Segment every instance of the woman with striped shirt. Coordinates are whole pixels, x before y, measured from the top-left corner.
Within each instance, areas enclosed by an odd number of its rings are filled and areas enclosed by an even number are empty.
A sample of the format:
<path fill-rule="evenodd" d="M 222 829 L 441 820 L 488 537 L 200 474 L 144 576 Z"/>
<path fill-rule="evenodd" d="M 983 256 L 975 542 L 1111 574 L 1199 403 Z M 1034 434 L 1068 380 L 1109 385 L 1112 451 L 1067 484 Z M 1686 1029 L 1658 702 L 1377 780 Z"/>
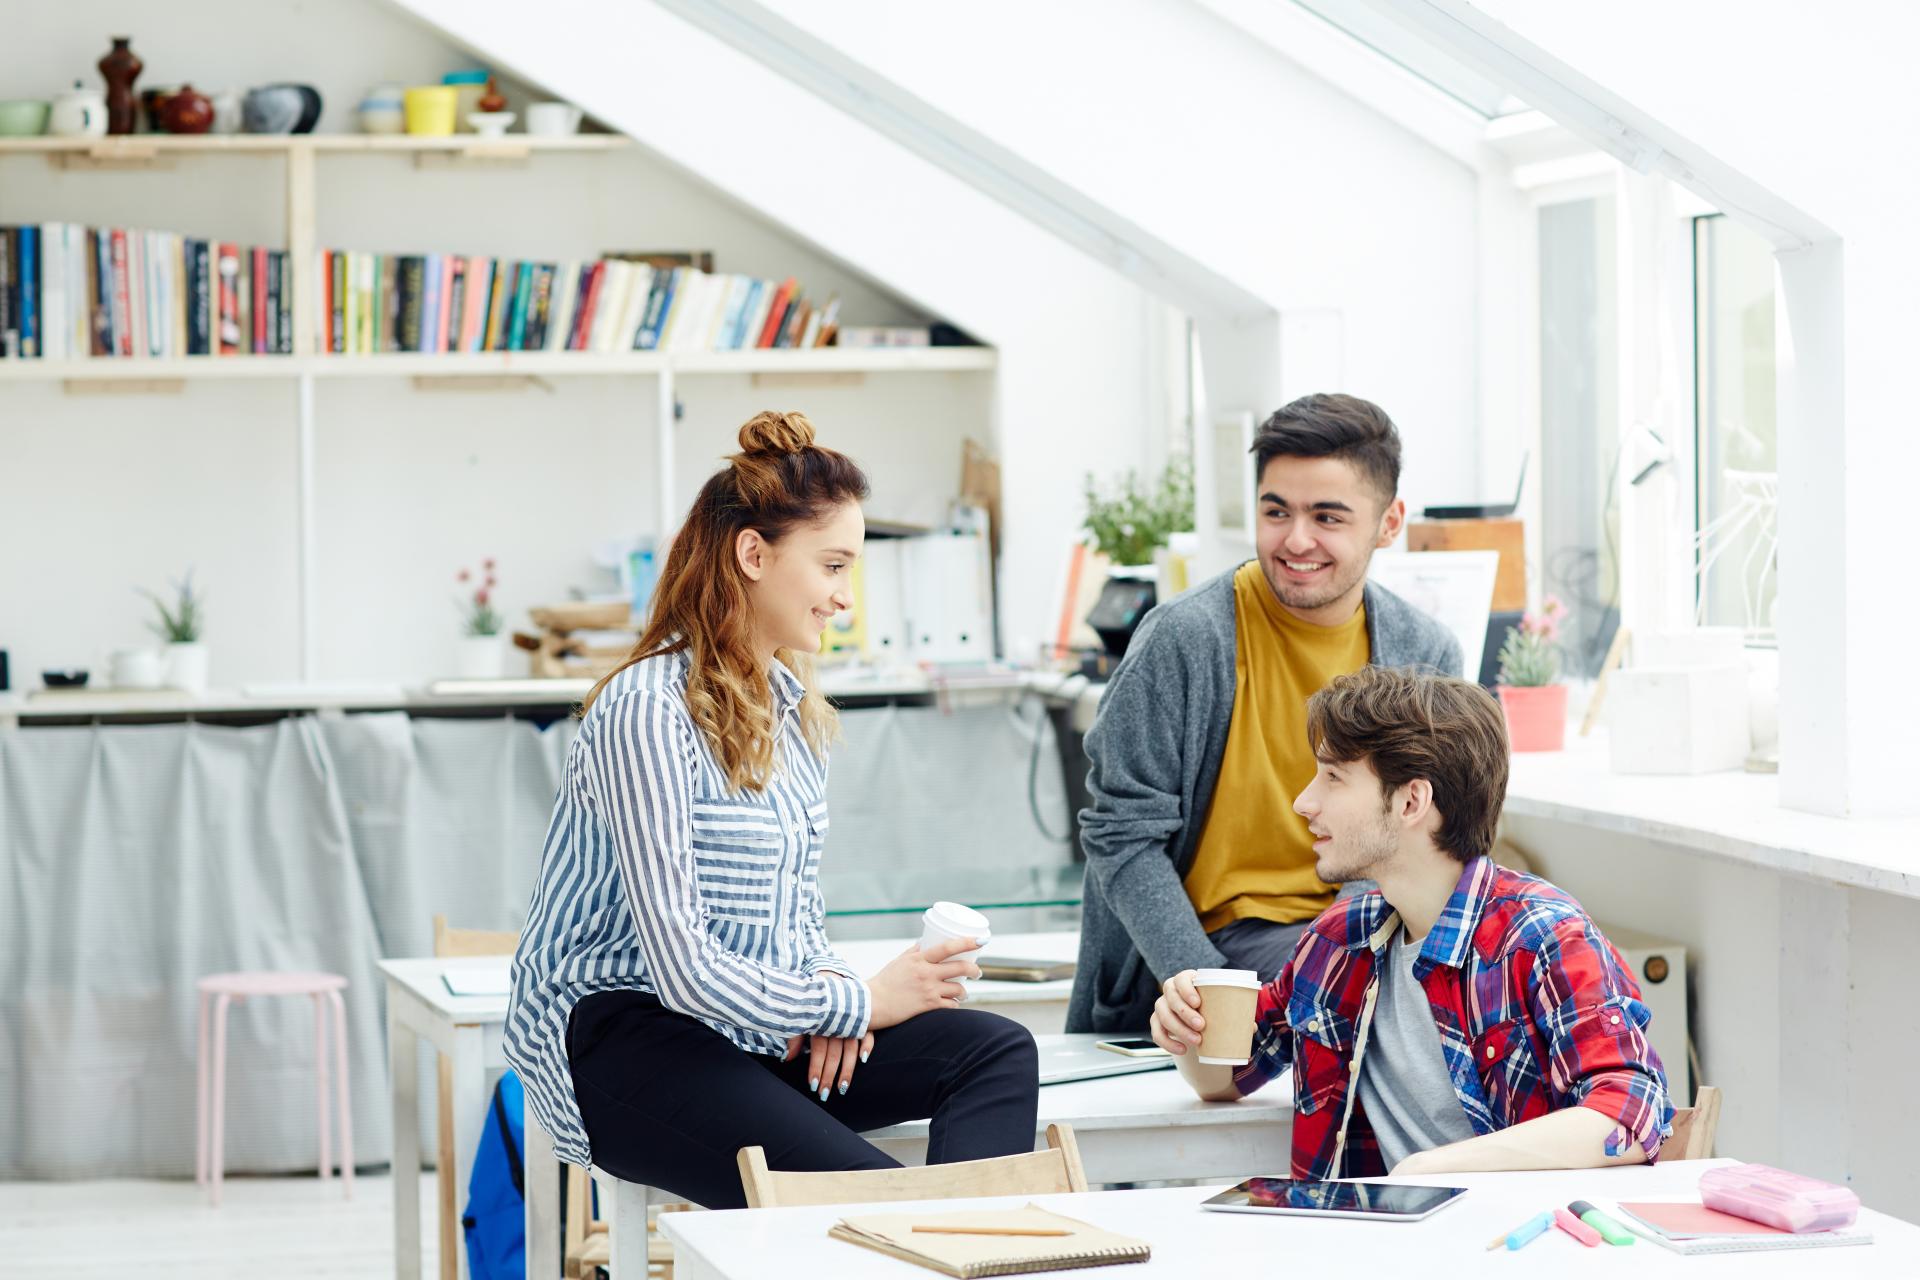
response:
<path fill-rule="evenodd" d="M 826 832 L 826 748 L 838 731 L 834 711 L 802 682 L 828 620 L 851 605 L 850 570 L 864 540 L 865 476 L 848 457 L 813 443 L 813 427 L 799 414 L 760 413 L 740 430 L 740 452 L 706 482 L 670 548 L 646 628 L 631 658 L 591 691 L 566 766 L 514 972 L 505 1048 L 560 1156 L 718 1208 L 743 1206 L 736 1151 L 759 1144 L 776 1170 L 844 1170 L 894 1165 L 858 1133 L 931 1116 L 930 1163 L 1027 1152 L 1033 1145 L 1038 1066 L 1031 1035 L 1012 1021 L 959 1006 L 958 978 L 977 976 L 969 940 L 902 953 L 866 982 L 830 950 L 817 871 Z"/>

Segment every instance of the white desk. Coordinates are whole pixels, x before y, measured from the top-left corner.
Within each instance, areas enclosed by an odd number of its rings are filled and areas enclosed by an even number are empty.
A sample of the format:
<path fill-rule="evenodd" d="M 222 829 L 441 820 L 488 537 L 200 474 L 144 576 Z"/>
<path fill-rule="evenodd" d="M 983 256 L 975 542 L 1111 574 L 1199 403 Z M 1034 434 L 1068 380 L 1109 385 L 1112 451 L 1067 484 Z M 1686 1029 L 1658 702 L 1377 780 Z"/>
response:
<path fill-rule="evenodd" d="M 1911 1277 L 1920 1273 L 1920 1228 L 1867 1210 L 1860 1217 L 1876 1239 L 1870 1246 L 1686 1258 L 1642 1240 L 1624 1258 L 1612 1247 L 1587 1248 L 1553 1230 L 1516 1255 L 1485 1251 L 1486 1242 L 1545 1209 L 1582 1197 L 1605 1207 L 1622 1199 L 1695 1199 L 1699 1173 L 1723 1161 L 1697 1161 L 1594 1171 L 1472 1175 L 1402 1180 L 1470 1187 L 1469 1194 L 1425 1222 L 1410 1224 L 1270 1217 L 1200 1211 L 1196 1205 L 1218 1189 L 1182 1188 L 956 1201 L 808 1207 L 665 1215 L 660 1226 L 674 1244 L 676 1280 L 747 1280 L 768 1275 L 768 1259 L 778 1258 L 780 1274 L 834 1276 L 838 1280 L 910 1280 L 933 1272 L 827 1236 L 830 1225 L 848 1214 L 1018 1205 L 1031 1202 L 1153 1244 L 1152 1260 L 1114 1273 L 1132 1277 L 1193 1277 L 1271 1274 L 1277 1263 L 1289 1272 L 1343 1276 L 1364 1258 L 1366 1271 L 1380 1274 L 1633 1277 L 1832 1276 Z"/>
<path fill-rule="evenodd" d="M 1197 1098 L 1175 1069 L 1043 1086 L 1039 1092 L 1036 1146 L 1049 1123 L 1065 1123 L 1073 1128 L 1088 1181 L 1100 1183 L 1244 1176 L 1288 1167 L 1292 1116 L 1292 1080 L 1285 1075 L 1251 1097 L 1237 1102 L 1204 1102 Z M 924 1164 L 929 1122 L 921 1120 L 867 1133 L 864 1137 L 904 1164 Z M 1101 1035 L 1037 1035 L 1039 1045 L 1098 1040 Z"/>
<path fill-rule="evenodd" d="M 387 1022 L 392 1110 L 395 1273 L 397 1280 L 419 1280 L 421 1257 L 418 1040 L 425 1040 L 452 1063 L 456 1207 L 462 1204 L 486 1114 L 488 1069 L 504 1069 L 503 1031 L 507 1007 L 506 996 L 452 997 L 442 977 L 453 968 L 504 969 L 504 957 L 399 959 L 379 962 L 387 981 Z M 557 1225 L 557 1203 L 547 1206 L 541 1192 L 558 1201 L 555 1178 L 529 1178 L 529 1214 L 551 1212 Z M 468 1271 L 463 1239 L 458 1246 L 458 1276 L 466 1280 Z M 546 1143 L 545 1162 L 535 1166 L 531 1149 L 526 1153 L 530 1167 L 551 1168 L 551 1145 Z"/>
<path fill-rule="evenodd" d="M 1037 1035 L 1063 1032 L 1072 982 L 1068 980 L 1038 983 L 982 980 L 971 983 L 967 1007 L 988 1009 L 1022 1024 Z M 980 954 L 987 956 L 1064 961 L 1075 961 L 1078 949 L 1078 931 L 995 936 Z M 864 978 L 870 978 L 915 941 L 909 938 L 835 942 L 835 950 Z"/>
<path fill-rule="evenodd" d="M 398 1280 L 420 1280 L 420 1258 L 418 1040 L 424 1040 L 452 1061 L 456 1204 L 462 1204 L 485 1116 L 488 1072 L 505 1068 L 503 1036 L 507 996 L 455 997 L 448 993 L 442 976 L 452 968 L 502 969 L 503 957 L 459 959 L 416 958 L 381 961 L 386 979 L 393 1136 L 395 1274 Z M 975 983 L 968 1007 L 993 1009 L 1027 1025 L 1060 1028 L 1071 983 L 980 982 Z M 556 1178 L 528 1177 L 529 1241 L 552 1243 L 552 1266 L 537 1266 L 537 1248 L 528 1249 L 529 1275 L 557 1275 L 559 1234 Z M 1143 1131 L 1155 1111 L 1144 1095 L 1122 1090 L 1123 1103 L 1110 1119 L 1125 1135 L 1095 1141 L 1103 1154 L 1113 1146 L 1112 1166 L 1130 1168 Z M 1218 1163 L 1255 1138 L 1225 1136 L 1249 1127 L 1228 1118 L 1204 1122 L 1195 1129 L 1196 1163 Z M 1009 935 L 991 948 L 1009 956 L 1072 959 L 1078 934 Z M 839 952 L 866 977 L 909 945 L 902 939 L 848 943 Z M 537 1125 L 529 1125 L 524 1155 L 529 1169 L 551 1167 L 551 1143 Z M 925 1122 L 917 1133 L 888 1131 L 889 1150 L 925 1152 Z M 1063 1101 L 1084 1108 L 1104 1096 L 1086 1086 L 1104 1081 L 1049 1088 L 1078 1090 Z M 460 1280 L 468 1276 L 463 1246 L 458 1249 Z M 1120 1182 L 1142 1176 L 1115 1174 L 1100 1179 Z"/>

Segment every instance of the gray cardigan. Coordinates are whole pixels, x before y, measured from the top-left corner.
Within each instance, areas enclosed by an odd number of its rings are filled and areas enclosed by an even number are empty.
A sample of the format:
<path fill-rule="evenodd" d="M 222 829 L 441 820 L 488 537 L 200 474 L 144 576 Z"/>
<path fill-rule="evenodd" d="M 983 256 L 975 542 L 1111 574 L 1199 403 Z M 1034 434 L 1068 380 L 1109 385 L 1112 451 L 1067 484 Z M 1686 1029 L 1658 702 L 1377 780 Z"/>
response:
<path fill-rule="evenodd" d="M 1086 741 L 1092 806 L 1079 814 L 1086 867 L 1078 964 L 1066 1030 L 1142 1033 L 1162 980 L 1185 968 L 1222 967 L 1226 960 L 1207 938 L 1182 884 L 1197 848 L 1227 742 L 1236 686 L 1236 615 L 1231 571 L 1149 611 L 1112 678 Z M 1458 676 L 1463 668 L 1460 645 L 1446 628 L 1384 589 L 1368 584 L 1364 596 L 1373 665 L 1424 666 Z"/>

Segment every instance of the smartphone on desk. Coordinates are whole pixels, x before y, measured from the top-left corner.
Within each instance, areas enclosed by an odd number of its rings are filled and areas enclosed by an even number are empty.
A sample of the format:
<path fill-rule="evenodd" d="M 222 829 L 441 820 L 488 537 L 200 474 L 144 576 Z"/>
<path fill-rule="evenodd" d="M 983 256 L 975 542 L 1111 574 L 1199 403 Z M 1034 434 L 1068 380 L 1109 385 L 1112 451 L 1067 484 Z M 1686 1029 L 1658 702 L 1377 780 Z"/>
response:
<path fill-rule="evenodd" d="M 1168 1052 L 1146 1037 L 1136 1039 L 1117 1039 L 1096 1041 L 1096 1047 L 1127 1057 L 1138 1058 L 1171 1057 Z"/>

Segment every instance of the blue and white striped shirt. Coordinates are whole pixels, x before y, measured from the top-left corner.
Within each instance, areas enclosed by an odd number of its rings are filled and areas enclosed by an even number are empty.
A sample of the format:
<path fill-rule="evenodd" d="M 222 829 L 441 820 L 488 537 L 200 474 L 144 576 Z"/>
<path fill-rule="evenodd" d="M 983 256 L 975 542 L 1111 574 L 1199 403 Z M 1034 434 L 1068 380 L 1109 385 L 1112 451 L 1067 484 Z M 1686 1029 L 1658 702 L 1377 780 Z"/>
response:
<path fill-rule="evenodd" d="M 797 712 L 805 687 L 777 661 L 769 673 L 776 717 L 775 772 L 764 792 L 732 792 L 685 700 L 689 658 L 676 653 L 647 659 L 621 672 L 600 692 L 572 744 L 542 857 L 540 877 L 514 962 L 504 1050 L 561 1159 L 587 1165 L 590 1153 L 570 1077 L 566 1043 L 569 1017 L 580 998 L 597 991 L 628 989 L 652 992 L 669 1008 L 696 1018 L 746 1051 L 779 1055 L 792 1035 L 863 1036 L 871 1019 L 871 994 L 852 972 L 828 947 L 817 869 L 827 828 L 825 761 L 805 741 Z"/>

